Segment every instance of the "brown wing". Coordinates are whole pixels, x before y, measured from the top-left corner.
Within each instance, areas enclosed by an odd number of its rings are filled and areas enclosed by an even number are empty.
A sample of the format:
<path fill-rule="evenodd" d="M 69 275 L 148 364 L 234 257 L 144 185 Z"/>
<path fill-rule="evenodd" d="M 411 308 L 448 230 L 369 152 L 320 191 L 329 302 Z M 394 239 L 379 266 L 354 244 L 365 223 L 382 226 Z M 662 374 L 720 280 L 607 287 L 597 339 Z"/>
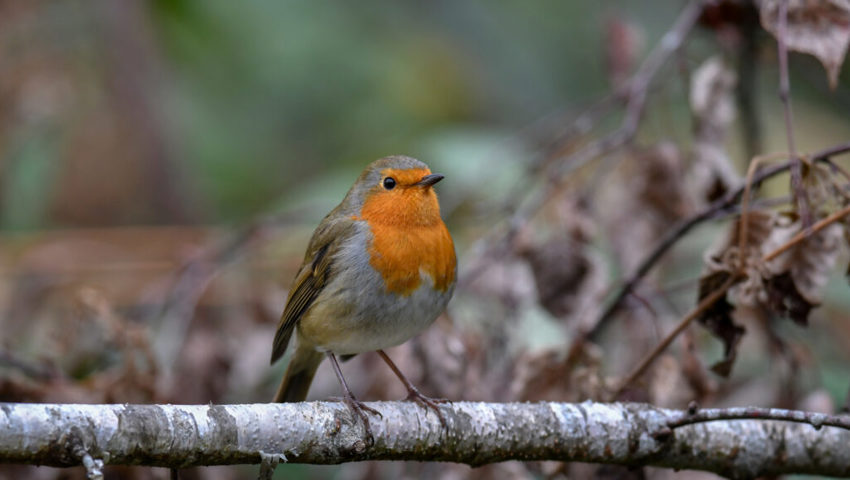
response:
<path fill-rule="evenodd" d="M 345 236 L 346 229 L 354 223 L 348 220 L 327 222 L 323 220 L 323 226 L 315 232 L 308 248 L 308 252 L 315 252 L 312 256 L 312 261 L 304 265 L 297 275 L 290 292 L 288 300 L 281 317 L 274 340 L 271 360 L 272 364 L 284 354 L 295 326 L 300 318 L 309 308 L 327 283 L 332 274 L 332 267 L 331 262 L 338 239 Z"/>

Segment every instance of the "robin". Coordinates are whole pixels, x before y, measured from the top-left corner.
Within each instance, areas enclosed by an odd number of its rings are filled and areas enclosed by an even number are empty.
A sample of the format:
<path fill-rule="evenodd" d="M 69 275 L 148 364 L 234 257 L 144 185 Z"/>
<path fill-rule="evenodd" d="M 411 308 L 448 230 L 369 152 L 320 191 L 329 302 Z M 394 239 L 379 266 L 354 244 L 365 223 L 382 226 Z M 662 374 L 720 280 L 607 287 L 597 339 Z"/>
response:
<path fill-rule="evenodd" d="M 272 364 L 284 354 L 293 332 L 297 340 L 294 354 L 275 397 L 275 402 L 297 402 L 305 399 L 316 370 L 325 357 L 329 359 L 344 392 L 343 400 L 362 422 L 368 438 L 372 437 L 368 419 L 364 412 L 381 414 L 357 400 L 342 375 L 337 359 L 338 355 L 345 359 L 360 353 L 376 351 L 406 387 L 409 398 L 433 409 L 444 423 L 436 400 L 421 394 L 401 372 L 382 349 L 401 344 L 428 327 L 445 308 L 454 290 L 456 275 L 456 257 L 452 239 L 441 217 L 437 196 L 432 187 L 445 177 L 434 173 L 422 162 L 406 156 L 391 156 L 375 161 L 366 167 L 340 204 L 322 220 L 310 239 L 303 263 L 295 277 L 274 340 L 271 358 Z"/>

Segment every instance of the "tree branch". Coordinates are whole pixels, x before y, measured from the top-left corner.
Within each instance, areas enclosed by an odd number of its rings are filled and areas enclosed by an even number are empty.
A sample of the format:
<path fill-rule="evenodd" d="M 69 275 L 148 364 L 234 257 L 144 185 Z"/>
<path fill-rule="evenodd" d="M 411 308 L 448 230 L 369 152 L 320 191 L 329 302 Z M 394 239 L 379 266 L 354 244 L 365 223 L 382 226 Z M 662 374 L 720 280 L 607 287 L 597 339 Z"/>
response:
<path fill-rule="evenodd" d="M 779 96 L 783 106 L 786 134 L 791 162 L 791 188 L 803 226 L 806 230 L 811 225 L 811 213 L 807 194 L 802 182 L 802 162 L 797 155 L 793 132 L 793 113 L 791 104 L 789 71 L 788 66 L 788 56 L 786 40 L 788 0 L 780 0 L 776 34 L 778 47 L 779 69 Z"/>
<path fill-rule="evenodd" d="M 733 286 L 740 278 L 734 275 L 730 275 L 728 279 L 718 288 L 709 295 L 702 299 L 697 306 L 692 309 L 679 323 L 654 349 L 641 360 L 638 364 L 621 382 L 615 390 L 613 394 L 613 398 L 617 398 L 630 385 L 645 372 L 652 363 L 673 341 L 677 336 L 689 326 L 691 322 L 713 306 L 719 300 L 725 296 L 729 288 Z"/>
<path fill-rule="evenodd" d="M 460 402 L 442 406 L 448 427 L 444 430 L 435 414 L 409 402 L 371 402 L 384 416 L 372 419 L 375 447 L 366 449 L 360 428 L 343 404 L 328 401 L 284 404 L 223 405 L 106 405 L 0 404 L 0 462 L 71 466 L 89 463 L 160 466 L 176 468 L 205 465 L 263 463 L 267 472 L 277 461 L 323 464 L 368 460 L 450 461 L 475 465 L 511 460 L 553 460 L 705 470 L 739 478 L 796 473 L 850 476 L 850 456 L 841 454 L 850 442 L 850 431 L 827 427 L 817 430 L 808 425 L 755 420 L 703 423 L 671 430 L 670 425 L 688 413 L 639 404 L 565 403 L 511 403 L 503 404 Z"/>
<path fill-rule="evenodd" d="M 750 420 L 755 419 L 776 420 L 808 424 L 816 429 L 820 429 L 824 426 L 829 426 L 841 428 L 850 431 L 850 417 L 824 414 L 825 413 L 809 412 L 772 408 L 745 407 L 710 409 L 699 409 L 693 406 L 678 418 L 670 420 L 667 425 L 670 429 L 699 423 L 729 420 Z"/>
<path fill-rule="evenodd" d="M 625 115 L 620 127 L 615 131 L 568 156 L 563 160 L 561 170 L 553 178 L 558 179 L 569 173 L 578 169 L 591 160 L 607 154 L 621 147 L 633 139 L 638 130 L 652 81 L 674 53 L 680 49 L 695 25 L 708 0 L 693 0 L 685 6 L 673 25 L 650 53 L 622 90 L 627 99 Z"/>
<path fill-rule="evenodd" d="M 574 347 L 586 340 L 594 341 L 621 306 L 622 302 L 670 248 L 674 245 L 692 229 L 698 225 L 721 214 L 738 203 L 747 185 L 743 185 L 728 193 L 691 217 L 680 222 L 665 233 L 656 247 L 624 282 L 616 295 L 607 306 L 584 335 L 579 335 Z M 789 169 L 793 163 L 789 162 L 765 168 L 756 173 L 751 183 L 752 187 L 756 187 L 766 180 L 775 176 Z M 811 162 L 829 161 L 831 157 L 850 152 L 850 141 L 817 152 L 811 156 Z"/>
<path fill-rule="evenodd" d="M 579 119 L 583 122 L 587 119 L 595 120 L 599 113 L 607 111 L 611 101 L 623 98 L 625 103 L 624 118 L 617 129 L 569 154 L 563 154 L 563 145 L 570 132 L 556 140 L 544 156 L 543 164 L 533 166 L 537 174 L 546 178 L 546 183 L 542 191 L 536 190 L 524 201 L 515 201 L 509 225 L 507 237 L 512 236 L 525 221 L 541 208 L 552 189 L 571 173 L 579 169 L 591 161 L 609 154 L 629 143 L 637 133 L 641 118 L 644 112 L 651 84 L 666 63 L 684 44 L 696 24 L 703 9 L 712 0 L 691 0 L 682 10 L 670 30 L 666 32 L 631 78 L 616 91 L 614 95 L 598 103 L 584 118 Z"/>

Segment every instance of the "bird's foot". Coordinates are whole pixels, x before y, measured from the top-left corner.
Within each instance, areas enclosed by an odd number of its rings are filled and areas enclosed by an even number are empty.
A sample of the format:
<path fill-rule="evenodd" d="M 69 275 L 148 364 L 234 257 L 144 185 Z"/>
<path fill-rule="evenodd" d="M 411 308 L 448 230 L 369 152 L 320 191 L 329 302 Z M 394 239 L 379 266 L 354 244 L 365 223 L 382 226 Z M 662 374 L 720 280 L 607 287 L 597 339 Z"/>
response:
<path fill-rule="evenodd" d="M 341 401 L 350 409 L 356 420 L 359 419 L 364 429 L 366 442 L 368 446 L 374 445 L 374 436 L 373 436 L 369 419 L 366 413 L 370 413 L 382 418 L 383 418 L 382 414 L 377 410 L 368 406 L 354 397 L 353 395 L 347 394 L 340 398 L 337 396 L 336 400 Z"/>
<path fill-rule="evenodd" d="M 426 408 L 432 409 L 436 414 L 443 428 L 447 428 L 447 424 L 438 404 L 445 403 L 451 403 L 450 400 L 443 398 L 431 398 L 421 393 L 417 388 L 410 384 L 407 386 L 408 394 L 405 400 L 408 401 L 414 401 Z"/>

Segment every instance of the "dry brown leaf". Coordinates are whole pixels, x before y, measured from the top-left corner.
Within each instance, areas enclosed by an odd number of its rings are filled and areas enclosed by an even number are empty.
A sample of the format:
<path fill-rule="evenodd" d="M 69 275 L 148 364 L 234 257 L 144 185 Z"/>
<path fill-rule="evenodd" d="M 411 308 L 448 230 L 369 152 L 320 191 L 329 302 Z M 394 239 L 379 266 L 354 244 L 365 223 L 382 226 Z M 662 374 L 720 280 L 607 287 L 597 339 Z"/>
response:
<path fill-rule="evenodd" d="M 843 241 L 843 228 L 838 224 L 832 224 L 798 243 L 787 251 L 770 262 L 766 266 L 766 303 L 771 310 L 789 318 L 802 325 L 806 324 L 809 311 L 822 302 L 825 288 L 831 273 L 834 270 Z M 785 227 L 776 229 L 777 234 L 773 236 L 765 243 L 764 252 L 767 253 L 786 242 L 792 236 L 800 231 L 802 225 L 797 221 Z"/>
<path fill-rule="evenodd" d="M 693 330 L 689 329 L 684 332 L 684 345 L 682 351 L 682 373 L 686 380 L 690 389 L 694 394 L 693 399 L 701 403 L 705 403 L 706 398 L 715 392 L 717 388 L 714 380 L 708 376 L 702 362 L 698 356 L 696 351 L 695 336 Z"/>
<path fill-rule="evenodd" d="M 737 355 L 737 347 L 745 331 L 743 327 L 735 323 L 732 317 L 734 307 L 728 300 L 728 294 L 716 302 L 698 317 L 698 322 L 707 328 L 710 332 L 721 340 L 724 345 L 724 358 L 712 366 L 711 370 L 724 377 L 728 376 Z M 700 280 L 698 302 L 712 293 L 726 282 L 731 274 L 727 272 L 719 271 L 703 276 Z"/>
<path fill-rule="evenodd" d="M 650 148 L 637 152 L 635 158 L 641 173 L 635 178 L 636 200 L 641 201 L 650 209 L 650 213 L 662 217 L 661 222 L 670 224 L 686 215 L 690 209 L 687 193 L 684 186 L 684 164 L 682 155 L 677 146 L 670 142 L 660 142 Z"/>
<path fill-rule="evenodd" d="M 734 89 L 737 83 L 737 76 L 734 70 L 728 67 L 719 55 L 708 59 L 694 71 L 690 86 L 689 100 L 692 113 L 697 117 L 699 124 L 699 129 L 711 129 L 715 131 L 726 128 L 736 117 L 736 109 L 734 99 Z"/>
<path fill-rule="evenodd" d="M 609 80 L 614 89 L 620 88 L 633 72 L 635 61 L 644 46 L 644 33 L 635 24 L 620 16 L 614 14 L 609 17 L 605 24 L 605 57 Z"/>
<path fill-rule="evenodd" d="M 700 300 L 708 295 L 734 273 L 742 270 L 746 278 L 731 288 L 726 296 L 703 314 L 698 320 L 723 341 L 726 352 L 725 359 L 711 369 L 718 373 L 728 374 L 734 359 L 735 348 L 743 332 L 731 319 L 734 306 L 729 299 L 736 304 L 759 309 L 788 318 L 801 325 L 806 325 L 810 311 L 821 303 L 830 274 L 834 268 L 844 239 L 842 225 L 832 224 L 790 247 L 787 251 L 766 263 L 762 260 L 764 256 L 790 241 L 792 237 L 801 231 L 801 221 L 755 209 L 748 213 L 747 231 L 744 252 L 740 251 L 740 237 L 742 230 L 740 219 L 731 226 L 729 235 L 718 245 L 710 249 L 706 257 L 706 272 L 700 280 Z"/>
<path fill-rule="evenodd" d="M 740 237 L 743 233 L 741 218 L 731 224 L 728 234 L 706 252 L 705 263 L 705 272 L 700 279 L 698 301 L 704 299 L 727 281 L 733 273 L 742 268 L 745 274 L 744 280 L 731 287 L 727 294 L 699 316 L 697 320 L 724 343 L 724 358 L 712 366 L 711 370 L 724 377 L 729 375 L 737 354 L 737 347 L 746 329 L 734 322 L 732 315 L 735 307 L 728 299 L 749 306 L 755 306 L 761 304 L 766 296 L 765 291 L 762 258 L 764 245 L 776 232 L 774 215 L 770 212 L 762 210 L 750 210 L 747 215 L 746 239 L 743 243 L 744 249 L 742 253 Z"/>
<path fill-rule="evenodd" d="M 585 298 L 596 299 L 604 288 L 598 288 L 602 283 L 604 269 L 599 261 L 588 252 L 587 244 L 563 238 L 553 238 L 537 245 L 531 245 L 521 250 L 520 254 L 528 261 L 534 276 L 540 303 L 552 315 L 559 318 L 573 317 L 577 312 L 587 313 Z"/>
<path fill-rule="evenodd" d="M 733 165 L 726 151 L 726 139 L 729 127 L 736 117 L 734 90 L 737 83 L 737 77 L 734 71 L 727 66 L 720 57 L 712 57 L 706 61 L 694 72 L 690 87 L 690 105 L 695 121 L 695 138 L 692 153 L 693 162 L 687 174 L 688 190 L 692 200 L 697 204 L 715 200 L 742 182 Z"/>
<path fill-rule="evenodd" d="M 583 320 L 596 315 L 606 288 L 606 268 L 602 259 L 590 249 L 591 241 L 597 228 L 585 203 L 572 191 L 566 190 L 551 199 L 548 206 L 535 221 L 520 230 L 514 240 L 514 252 L 526 261 L 534 278 L 538 303 L 553 316 L 567 323 Z"/>
<path fill-rule="evenodd" d="M 635 148 L 627 152 L 628 157 L 618 165 L 611 182 L 607 182 L 597 207 L 619 264 L 623 271 L 633 271 L 657 244 L 659 233 L 668 229 L 678 221 L 689 214 L 693 209 L 685 179 L 684 158 L 677 146 L 671 142 L 660 142 L 649 147 Z"/>
<path fill-rule="evenodd" d="M 750 263 L 756 263 L 760 262 L 763 251 L 763 246 L 773 232 L 775 220 L 774 216 L 771 212 L 763 210 L 754 210 L 750 209 L 747 214 L 747 237 L 745 241 L 747 261 Z M 732 224 L 730 233 L 727 242 L 734 247 L 738 247 L 740 243 L 743 228 L 740 216 L 738 220 Z"/>
<path fill-rule="evenodd" d="M 729 233 L 707 251 L 705 258 L 705 270 L 701 284 L 705 281 L 706 277 L 716 273 L 723 273 L 727 274 L 737 271 L 741 264 L 742 258 L 746 277 L 743 281 L 735 285 L 730 289 L 729 296 L 736 301 L 750 306 L 754 306 L 764 299 L 764 292 L 761 257 L 764 243 L 775 233 L 773 213 L 761 210 L 753 210 L 748 213 L 747 219 L 747 237 L 743 254 L 740 251 L 741 223 L 739 219 L 730 226 Z"/>
<path fill-rule="evenodd" d="M 803 186 L 810 203 L 814 209 L 813 215 L 818 216 L 826 216 L 833 211 L 842 208 L 846 199 L 841 191 L 841 185 L 834 180 L 835 171 L 831 170 L 830 166 L 818 163 L 812 163 L 810 164 L 805 164 L 803 171 Z"/>
<path fill-rule="evenodd" d="M 602 375 L 601 366 L 603 354 L 600 348 L 586 343 L 579 362 L 574 366 L 565 362 L 564 352 L 549 349 L 535 352 L 524 352 L 514 360 L 509 399 L 516 401 L 582 401 L 588 399 L 602 399 L 606 390 L 606 382 Z"/>
<path fill-rule="evenodd" d="M 794 280 L 789 272 L 785 272 L 779 275 L 769 278 L 765 284 L 767 295 L 767 305 L 770 310 L 782 316 L 788 317 L 797 324 L 805 326 L 808 322 L 808 316 L 814 305 L 803 297 L 796 287 Z"/>
<path fill-rule="evenodd" d="M 789 49 L 813 55 L 821 61 L 827 71 L 830 87 L 835 89 L 840 70 L 850 43 L 850 0 L 787 0 L 787 26 L 785 34 L 785 42 Z M 778 24 L 781 0 L 761 0 L 759 7 L 762 27 L 778 37 Z"/>

